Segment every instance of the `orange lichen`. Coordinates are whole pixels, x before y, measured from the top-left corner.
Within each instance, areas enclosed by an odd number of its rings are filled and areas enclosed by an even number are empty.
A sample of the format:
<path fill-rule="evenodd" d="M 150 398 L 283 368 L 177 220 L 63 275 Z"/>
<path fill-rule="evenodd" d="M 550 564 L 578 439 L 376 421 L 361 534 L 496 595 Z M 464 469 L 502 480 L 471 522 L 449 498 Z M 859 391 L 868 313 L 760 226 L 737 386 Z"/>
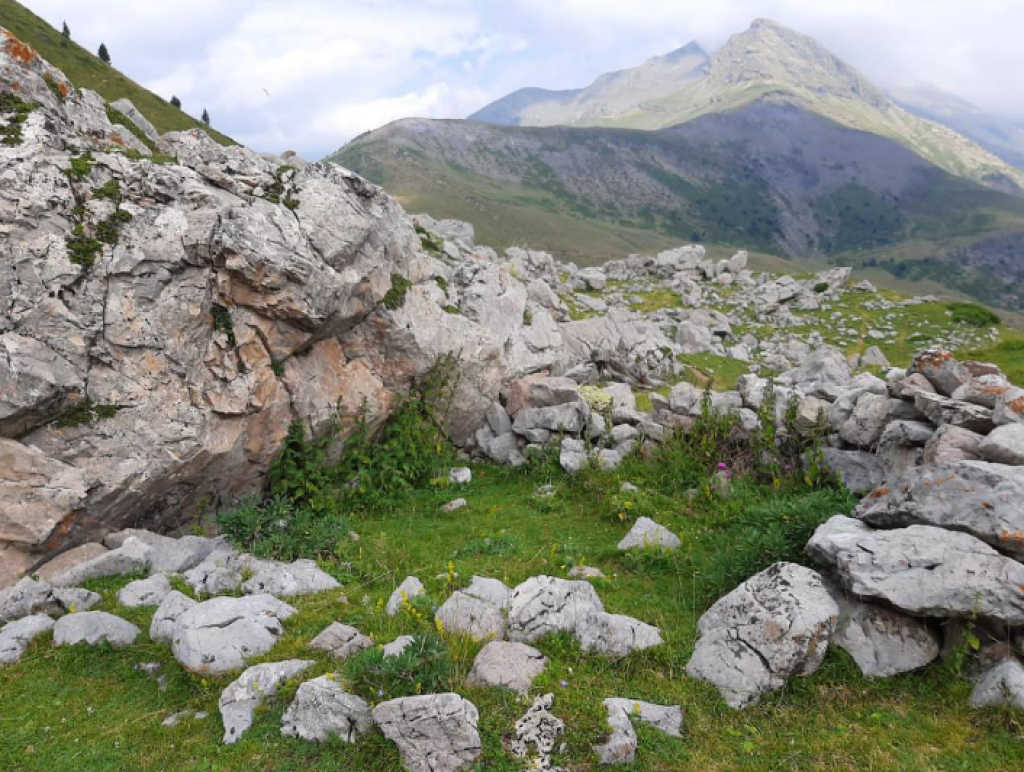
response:
<path fill-rule="evenodd" d="M 6 52 L 15 60 L 26 66 L 38 58 L 38 54 L 29 46 L 21 41 L 8 31 L 4 30 L 3 34 L 7 39 L 5 45 Z"/>
<path fill-rule="evenodd" d="M 871 498 L 881 498 L 888 495 L 892 491 L 887 487 L 883 486 L 874 490 L 870 495 Z"/>
<path fill-rule="evenodd" d="M 1004 530 L 999 534 L 1000 541 L 1015 544 L 1024 544 L 1024 531 L 1016 530 L 1018 531 L 1008 531 Z"/>

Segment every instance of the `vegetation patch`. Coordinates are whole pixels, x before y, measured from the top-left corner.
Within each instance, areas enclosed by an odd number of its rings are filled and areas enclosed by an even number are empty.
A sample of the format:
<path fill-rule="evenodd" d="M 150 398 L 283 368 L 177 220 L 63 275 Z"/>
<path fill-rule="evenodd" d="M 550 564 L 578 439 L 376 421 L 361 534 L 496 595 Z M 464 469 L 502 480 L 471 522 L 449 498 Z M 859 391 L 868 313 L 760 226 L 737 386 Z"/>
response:
<path fill-rule="evenodd" d="M 126 129 L 137 139 L 152 152 L 155 153 L 157 149 L 156 143 L 152 140 L 132 121 L 125 115 L 108 103 L 105 106 L 107 117 L 111 124 L 120 125 Z"/>
<path fill-rule="evenodd" d="M 73 428 L 90 424 L 98 420 L 113 418 L 122 407 L 109 404 L 98 404 L 87 398 L 72 406 L 54 421 L 54 425 L 59 428 Z"/>
<path fill-rule="evenodd" d="M 0 93 L 0 116 L 4 121 L 4 125 L 0 127 L 0 143 L 8 147 L 15 147 L 21 144 L 23 137 L 23 126 L 31 112 L 38 107 L 27 103 L 14 93 Z"/>
<path fill-rule="evenodd" d="M 212 325 L 215 330 L 224 334 L 228 337 L 229 342 L 233 347 L 236 341 L 233 326 L 233 320 L 231 316 L 230 311 L 227 307 L 219 304 L 212 304 L 211 311 Z"/>
<path fill-rule="evenodd" d="M 976 327 L 983 328 L 997 326 L 1003 321 L 998 315 L 981 305 L 970 303 L 953 303 L 948 305 L 951 315 L 951 319 L 955 322 L 966 324 Z"/>
<path fill-rule="evenodd" d="M 384 296 L 382 300 L 383 305 L 388 309 L 393 311 L 399 309 L 404 303 L 406 294 L 413 283 L 400 274 L 391 274 L 391 287 Z"/>

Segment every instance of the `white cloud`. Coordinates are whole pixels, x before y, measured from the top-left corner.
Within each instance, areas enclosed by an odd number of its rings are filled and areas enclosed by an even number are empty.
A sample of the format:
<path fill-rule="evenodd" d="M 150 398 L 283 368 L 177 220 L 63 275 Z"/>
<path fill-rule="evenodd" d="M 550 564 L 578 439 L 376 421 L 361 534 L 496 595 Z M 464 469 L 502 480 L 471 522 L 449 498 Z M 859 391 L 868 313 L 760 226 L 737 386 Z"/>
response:
<path fill-rule="evenodd" d="M 175 93 L 195 115 L 208 107 L 216 127 L 262 150 L 296 149 L 310 157 L 320 157 L 359 132 L 407 115 L 462 117 L 507 92 L 530 84 L 558 88 L 584 85 L 603 72 L 632 65 L 695 39 L 713 50 L 757 16 L 766 16 L 813 36 L 883 86 L 929 81 L 991 110 L 1024 117 L 1024 58 L 1018 54 L 1020 30 L 1024 28 L 1024 4 L 1019 0 L 720 0 L 304 0 L 175 0 L 172 10 L 136 0 L 27 0 L 28 5 L 57 27 L 66 18 L 76 40 L 92 50 L 105 41 L 118 67 L 167 98 Z"/>

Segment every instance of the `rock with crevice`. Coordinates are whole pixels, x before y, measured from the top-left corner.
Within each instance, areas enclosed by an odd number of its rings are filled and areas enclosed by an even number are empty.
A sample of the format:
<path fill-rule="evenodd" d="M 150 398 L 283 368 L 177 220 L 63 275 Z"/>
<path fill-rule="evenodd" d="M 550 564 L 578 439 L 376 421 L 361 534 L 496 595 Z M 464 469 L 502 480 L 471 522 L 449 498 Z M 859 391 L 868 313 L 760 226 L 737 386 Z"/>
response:
<path fill-rule="evenodd" d="M 354 627 L 337 622 L 333 622 L 309 643 L 311 648 L 329 653 L 336 659 L 344 660 L 361 651 L 373 646 L 373 640 Z"/>
<path fill-rule="evenodd" d="M 555 577 L 541 575 L 529 579 L 516 587 L 509 602 L 508 617 L 508 638 L 513 641 L 531 643 L 549 633 L 562 631 L 575 632 L 578 625 L 595 612 L 604 612 L 603 605 L 592 585 L 586 581 L 571 581 Z"/>
<path fill-rule="evenodd" d="M 154 641 L 171 642 L 178 618 L 188 610 L 197 605 L 197 601 L 176 590 L 171 590 L 163 599 L 154 613 L 151 623 L 149 632 L 150 638 Z"/>
<path fill-rule="evenodd" d="M 322 742 L 334 737 L 344 742 L 355 743 L 359 736 L 370 732 L 374 723 L 369 705 L 360 697 L 346 692 L 332 676 L 327 675 L 302 683 L 298 689 L 294 699 L 283 715 L 281 734 L 315 742 Z"/>
<path fill-rule="evenodd" d="M 730 708 L 742 708 L 755 704 L 764 693 L 783 687 L 790 677 L 811 675 L 820 666 L 839 615 L 839 609 L 816 572 L 793 563 L 777 563 L 748 580 L 715 603 L 701 618 L 698 624 L 699 639 L 685 671 L 691 676 L 714 684 Z"/>
<path fill-rule="evenodd" d="M 453 772 L 469 767 L 481 754 L 481 742 L 477 727 L 480 716 L 474 704 L 454 693 L 444 693 L 399 698 L 383 702 L 373 708 L 372 717 L 384 735 L 397 745 L 407 772 Z"/>
<path fill-rule="evenodd" d="M 19 582 L 12 586 L 0 591 L 0 623 L 35 614 L 59 615 L 76 611 L 85 611 L 100 602 L 101 596 L 94 592 L 80 588 L 54 587 L 45 582 L 37 581 L 29 577 L 23 577 Z"/>
<path fill-rule="evenodd" d="M 237 742 L 252 725 L 255 711 L 267 699 L 273 697 L 284 683 L 316 663 L 311 660 L 287 660 L 285 661 L 264 663 L 247 668 L 240 676 L 223 690 L 218 703 L 224 729 L 223 742 L 228 745 Z"/>
<path fill-rule="evenodd" d="M 172 590 L 171 584 L 164 574 L 155 574 L 149 578 L 135 581 L 128 584 L 118 592 L 118 602 L 122 605 L 130 608 L 145 607 L 158 607 Z"/>
<path fill-rule="evenodd" d="M 683 711 L 681 706 L 665 706 L 627 698 L 608 698 L 602 701 L 607 713 L 607 723 L 611 731 L 605 742 L 594 747 L 601 764 L 634 763 L 638 744 L 638 737 L 632 721 L 635 720 L 653 728 L 671 737 L 683 737 Z"/>
<path fill-rule="evenodd" d="M 560 739 L 565 733 L 565 723 L 550 712 L 554 701 L 553 692 L 537 697 L 524 715 L 517 720 L 514 729 L 514 735 L 509 743 L 509 749 L 514 757 L 528 759 L 527 764 L 529 769 L 547 772 L 566 772 L 564 768 L 553 766 L 552 757 Z"/>

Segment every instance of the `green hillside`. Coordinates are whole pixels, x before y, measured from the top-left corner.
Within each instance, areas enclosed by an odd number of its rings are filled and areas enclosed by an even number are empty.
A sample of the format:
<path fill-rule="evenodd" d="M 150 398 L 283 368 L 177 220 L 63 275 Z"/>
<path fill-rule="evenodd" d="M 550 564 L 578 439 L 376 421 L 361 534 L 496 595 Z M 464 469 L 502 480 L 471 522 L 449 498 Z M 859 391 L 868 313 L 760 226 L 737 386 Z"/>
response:
<path fill-rule="evenodd" d="M 160 133 L 201 128 L 222 145 L 236 144 L 230 138 L 208 127 L 135 82 L 73 41 L 65 38 L 45 21 L 14 0 L 0 0 L 0 26 L 9 30 L 23 42 L 31 46 L 52 65 L 63 71 L 75 86 L 94 90 L 110 103 L 126 96 L 151 121 Z"/>

